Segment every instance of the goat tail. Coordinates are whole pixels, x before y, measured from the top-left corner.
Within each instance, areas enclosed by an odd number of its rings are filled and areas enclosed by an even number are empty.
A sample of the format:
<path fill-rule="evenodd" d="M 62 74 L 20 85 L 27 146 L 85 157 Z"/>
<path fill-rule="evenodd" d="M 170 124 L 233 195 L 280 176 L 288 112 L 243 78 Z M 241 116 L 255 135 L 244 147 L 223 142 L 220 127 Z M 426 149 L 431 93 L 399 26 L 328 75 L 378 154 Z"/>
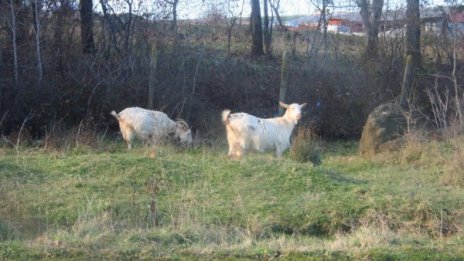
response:
<path fill-rule="evenodd" d="M 112 112 L 111 110 L 111 115 L 115 117 L 116 119 L 120 120 L 120 115 L 118 114 L 113 110 Z"/>
<path fill-rule="evenodd" d="M 225 122 L 223 123 L 227 125 L 229 122 L 229 116 L 231 112 L 231 111 L 227 109 L 223 111 L 222 112 L 222 121 Z"/>

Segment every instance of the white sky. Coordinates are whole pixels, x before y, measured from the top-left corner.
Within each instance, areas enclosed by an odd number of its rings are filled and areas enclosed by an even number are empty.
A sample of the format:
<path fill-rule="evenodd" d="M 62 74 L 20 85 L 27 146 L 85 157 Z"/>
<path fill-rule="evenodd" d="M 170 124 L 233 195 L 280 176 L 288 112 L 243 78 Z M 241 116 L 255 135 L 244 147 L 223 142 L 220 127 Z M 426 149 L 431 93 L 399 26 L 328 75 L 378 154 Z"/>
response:
<path fill-rule="evenodd" d="M 192 19 L 204 16 L 205 14 L 214 3 L 223 2 L 223 0 L 219 1 L 213 0 L 179 0 L 178 13 L 179 19 Z M 315 13 L 316 9 L 314 7 L 313 2 L 322 1 L 320 0 L 281 0 L 279 9 L 281 16 L 296 15 L 306 15 Z M 117 13 L 123 12 L 127 12 L 126 5 L 124 5 L 124 1 L 118 0 L 110 0 L 110 2 Z M 391 9 L 400 6 L 406 6 L 406 0 L 384 0 L 385 5 L 389 4 Z M 145 11 L 150 11 L 153 0 L 134 0 L 135 3 L 139 2 Z M 242 16 L 249 16 L 250 12 L 250 0 L 244 0 L 244 8 Z M 425 0 L 431 5 L 445 5 L 444 0 Z M 98 13 L 101 9 L 99 1 L 94 1 L 95 9 Z M 347 3 L 355 1 L 353 0 L 334 0 L 336 4 L 337 4 L 343 1 Z M 235 0 L 241 4 L 243 0 Z M 140 10 L 142 14 L 144 11 Z M 119 4 L 112 4 L 117 3 Z"/>
<path fill-rule="evenodd" d="M 311 2 L 316 2 L 319 0 L 281 0 L 280 7 L 280 13 L 282 16 L 291 15 L 306 15 L 314 13 L 316 10 Z M 208 9 L 208 3 L 214 3 L 214 0 L 207 0 L 203 1 L 199 0 L 180 0 L 179 5 L 179 17 L 182 19 L 194 18 L 201 17 Z M 384 0 L 385 5 L 389 4 L 391 8 L 399 6 L 406 6 L 406 0 Z M 250 0 L 245 0 L 245 4 L 243 14 L 243 16 L 248 16 L 250 13 Z M 426 0 L 431 5 L 445 5 L 444 0 Z M 341 1 L 339 0 L 335 0 L 335 4 Z M 347 4 L 350 0 L 344 0 Z M 352 2 L 355 0 L 351 0 Z"/>
<path fill-rule="evenodd" d="M 208 9 L 208 4 L 201 1 L 189 0 L 180 0 L 179 7 L 179 16 L 182 18 L 195 18 L 199 16 L 201 17 Z M 286 15 L 307 14 L 311 13 L 311 9 L 309 4 L 309 0 L 281 0 L 280 7 L 280 15 Z M 245 3 L 243 12 L 243 16 L 249 16 L 251 11 L 250 6 L 250 0 L 245 0 Z M 205 1 L 209 3 L 213 3 L 215 1 L 207 0 Z"/>

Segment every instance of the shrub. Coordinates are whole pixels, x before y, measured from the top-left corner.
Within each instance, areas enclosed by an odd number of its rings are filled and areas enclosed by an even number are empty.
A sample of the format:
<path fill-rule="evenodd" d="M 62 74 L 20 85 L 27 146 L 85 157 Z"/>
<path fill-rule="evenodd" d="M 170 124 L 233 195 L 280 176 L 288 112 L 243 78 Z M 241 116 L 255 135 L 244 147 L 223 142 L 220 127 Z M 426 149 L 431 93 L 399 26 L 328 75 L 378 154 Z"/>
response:
<path fill-rule="evenodd" d="M 304 127 L 300 127 L 297 132 L 293 140 L 292 148 L 291 146 L 290 151 L 290 158 L 296 161 L 301 162 L 310 162 L 316 166 L 322 164 L 322 158 L 321 151 L 318 145 L 317 136 L 312 129 Z"/>

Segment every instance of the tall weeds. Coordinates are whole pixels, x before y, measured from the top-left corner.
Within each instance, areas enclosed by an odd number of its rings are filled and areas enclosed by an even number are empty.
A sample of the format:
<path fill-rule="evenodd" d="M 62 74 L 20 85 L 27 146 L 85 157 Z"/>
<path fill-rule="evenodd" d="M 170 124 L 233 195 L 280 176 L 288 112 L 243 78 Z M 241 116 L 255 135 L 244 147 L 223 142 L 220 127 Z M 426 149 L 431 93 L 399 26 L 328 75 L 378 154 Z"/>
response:
<path fill-rule="evenodd" d="M 301 162 L 310 162 L 316 166 L 322 164 L 322 154 L 320 148 L 318 144 L 317 136 L 311 128 L 301 127 L 297 131 L 295 136 L 293 139 L 293 144 L 290 150 L 290 158 L 296 161 Z"/>

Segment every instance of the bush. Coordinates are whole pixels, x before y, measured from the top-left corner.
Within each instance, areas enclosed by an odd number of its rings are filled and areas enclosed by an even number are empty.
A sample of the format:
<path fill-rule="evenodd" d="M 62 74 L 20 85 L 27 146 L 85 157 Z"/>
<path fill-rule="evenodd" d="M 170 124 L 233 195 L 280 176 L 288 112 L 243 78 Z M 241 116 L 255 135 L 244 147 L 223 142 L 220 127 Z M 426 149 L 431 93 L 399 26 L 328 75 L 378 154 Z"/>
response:
<path fill-rule="evenodd" d="M 320 149 L 317 141 L 317 137 L 313 130 L 309 128 L 300 127 L 297 132 L 293 140 L 293 144 L 290 150 L 290 158 L 296 161 L 301 162 L 310 162 L 316 166 L 322 164 L 322 157 Z"/>

